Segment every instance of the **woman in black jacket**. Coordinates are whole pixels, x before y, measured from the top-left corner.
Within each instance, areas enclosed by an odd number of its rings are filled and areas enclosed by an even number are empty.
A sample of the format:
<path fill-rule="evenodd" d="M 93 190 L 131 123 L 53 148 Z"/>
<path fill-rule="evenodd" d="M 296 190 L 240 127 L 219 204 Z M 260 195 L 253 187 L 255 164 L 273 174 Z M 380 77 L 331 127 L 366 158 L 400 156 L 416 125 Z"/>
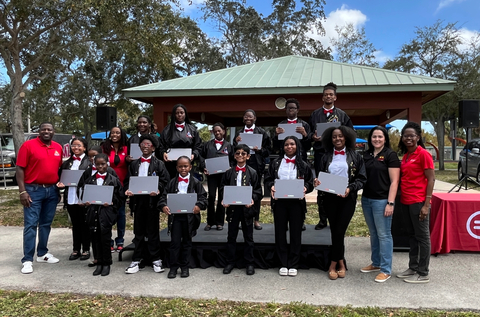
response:
<path fill-rule="evenodd" d="M 279 257 L 281 265 L 279 272 L 280 276 L 296 276 L 300 258 L 302 227 L 305 216 L 305 211 L 303 202 L 297 198 L 284 199 L 280 200 L 275 196 L 275 188 L 274 183 L 276 179 L 286 180 L 293 179 L 303 179 L 304 187 L 304 194 L 311 192 L 313 189 L 313 175 L 310 168 L 302 159 L 300 141 L 294 136 L 288 136 L 284 141 L 282 154 L 270 164 L 265 180 L 265 184 L 266 188 L 271 188 L 271 197 L 274 201 L 273 208 L 275 231 L 275 240 L 276 252 Z M 290 249 L 288 248 L 286 234 L 288 228 L 290 236 Z"/>
<path fill-rule="evenodd" d="M 358 190 L 362 189 L 366 182 L 366 172 L 364 162 L 360 154 L 355 151 L 356 135 L 353 129 L 346 126 L 339 126 L 341 127 L 330 128 L 325 131 L 322 136 L 322 142 L 326 151 L 320 163 L 320 171 L 348 178 L 348 185 L 344 194 L 338 194 L 326 193 L 324 197 L 324 205 L 330 225 L 332 244 L 330 254 L 331 263 L 328 272 L 329 278 L 333 280 L 345 277 L 346 269 L 344 254 L 345 250 L 344 239 L 345 234 L 351 219 L 355 211 Z M 315 178 L 315 187 L 320 184 L 319 180 Z"/>
<path fill-rule="evenodd" d="M 73 251 L 68 260 L 75 260 L 79 258 L 82 260 L 86 260 L 90 258 L 90 236 L 88 227 L 85 222 L 86 211 L 84 206 L 80 206 L 78 203 L 77 189 L 75 186 L 67 187 L 62 183 L 58 181 L 57 186 L 59 188 L 65 188 L 63 200 L 70 217 L 72 223 Z M 74 138 L 71 143 L 71 156 L 62 165 L 59 171 L 59 178 L 61 179 L 62 172 L 65 170 L 85 170 L 90 166 L 90 162 L 86 153 L 87 143 L 85 139 L 81 138 Z"/>
<path fill-rule="evenodd" d="M 201 140 L 198 132 L 195 126 L 190 121 L 186 107 L 182 104 L 178 104 L 173 107 L 170 122 L 163 130 L 159 139 L 160 143 L 160 149 L 158 152 L 159 158 L 163 159 L 171 179 L 177 175 L 176 162 L 169 160 L 168 153 L 171 148 L 190 148 L 192 152 L 190 159 L 192 162 L 198 158 L 201 145 Z"/>

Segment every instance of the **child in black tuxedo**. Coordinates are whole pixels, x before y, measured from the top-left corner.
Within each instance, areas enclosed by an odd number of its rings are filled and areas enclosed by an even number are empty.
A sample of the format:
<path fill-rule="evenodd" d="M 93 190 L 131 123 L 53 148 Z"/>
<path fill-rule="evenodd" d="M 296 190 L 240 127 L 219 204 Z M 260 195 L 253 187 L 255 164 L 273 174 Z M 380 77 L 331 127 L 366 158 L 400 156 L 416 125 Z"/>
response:
<path fill-rule="evenodd" d="M 84 187 L 88 184 L 102 186 L 114 186 L 112 199 L 111 203 L 106 202 L 102 205 L 93 205 L 89 202 L 85 202 L 87 209 L 86 221 L 91 231 L 92 244 L 95 258 L 97 261 L 97 265 L 93 275 L 99 275 L 104 276 L 109 275 L 112 262 L 110 243 L 112 232 L 112 227 L 115 223 L 118 209 L 123 200 L 122 186 L 118 178 L 107 171 L 108 158 L 106 154 L 101 153 L 95 156 L 95 165 L 97 169 L 96 173 L 85 179 L 80 179 L 78 188 L 81 189 L 81 196 L 83 200 Z"/>
<path fill-rule="evenodd" d="M 226 209 L 228 227 L 227 250 L 227 264 L 222 272 L 227 275 L 233 270 L 235 262 L 236 246 L 236 241 L 239 229 L 239 225 L 241 222 L 243 235 L 245 243 L 244 253 L 244 257 L 246 264 L 246 271 L 247 275 L 251 275 L 255 274 L 253 252 L 254 248 L 253 233 L 253 221 L 256 211 L 253 207 L 254 203 L 262 199 L 262 191 L 259 177 L 254 169 L 246 165 L 247 161 L 250 157 L 250 148 L 244 144 L 240 144 L 234 147 L 234 157 L 237 163 L 235 167 L 228 170 L 224 175 L 222 179 L 221 188 L 222 196 L 224 190 L 224 186 L 252 186 L 252 200 L 250 204 L 244 206 L 240 205 L 231 206 L 224 202 L 221 202 Z"/>
<path fill-rule="evenodd" d="M 158 201 L 166 186 L 170 178 L 163 162 L 156 158 L 153 154 L 158 146 L 157 137 L 150 134 L 144 134 L 139 139 L 139 146 L 142 153 L 142 157 L 132 161 L 129 166 L 127 175 L 124 181 L 125 195 L 130 197 L 130 207 L 133 212 L 134 218 L 134 232 L 135 236 L 134 240 L 135 248 L 132 258 L 131 264 L 126 268 L 125 273 L 130 274 L 137 273 L 140 268 L 140 263 L 143 259 L 143 265 L 151 263 L 155 273 L 160 273 L 164 271 L 160 257 L 159 214 L 157 207 Z M 158 176 L 158 187 L 156 191 L 152 192 L 148 195 L 135 195 L 130 189 L 130 176 L 141 177 L 145 177 Z"/>
<path fill-rule="evenodd" d="M 176 278 L 178 268 L 181 268 L 181 277 L 185 278 L 189 276 L 189 262 L 191 253 L 192 239 L 196 234 L 201 221 L 200 210 L 205 210 L 207 205 L 207 194 L 200 181 L 189 173 L 192 168 L 191 159 L 185 156 L 180 156 L 176 162 L 177 166 L 178 177 L 171 179 L 168 183 L 166 189 L 163 194 L 158 203 L 158 208 L 168 215 L 168 232 L 171 233 L 170 254 L 170 270 L 168 274 L 168 278 Z M 167 204 L 167 193 L 177 193 L 181 194 L 192 193 L 197 193 L 197 200 L 192 213 L 171 215 L 170 209 Z"/>

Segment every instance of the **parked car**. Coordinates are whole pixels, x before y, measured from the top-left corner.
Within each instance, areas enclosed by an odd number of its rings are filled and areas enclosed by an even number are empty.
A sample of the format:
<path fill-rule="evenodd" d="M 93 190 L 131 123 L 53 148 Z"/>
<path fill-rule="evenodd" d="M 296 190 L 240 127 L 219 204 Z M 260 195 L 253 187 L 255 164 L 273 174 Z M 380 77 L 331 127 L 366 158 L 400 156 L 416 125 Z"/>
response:
<path fill-rule="evenodd" d="M 4 178 L 7 182 L 11 182 L 16 186 L 16 166 L 15 168 L 16 157 L 13 140 L 13 135 L 10 133 L 1 134 L 1 150 L 0 173 L 0 182 L 4 183 L 3 182 Z M 53 140 L 61 144 L 64 149 L 63 157 L 65 158 L 69 156 L 69 146 L 67 146 L 72 138 L 72 134 L 54 134 Z M 25 133 L 25 140 L 30 140 L 35 138 L 39 135 L 36 133 Z"/>
<path fill-rule="evenodd" d="M 464 148 L 460 153 L 459 157 L 458 170 L 458 177 L 460 181 L 465 175 L 475 178 L 477 182 L 480 182 L 480 139 L 473 139 L 466 144 Z M 466 170 L 468 166 L 468 171 Z"/>

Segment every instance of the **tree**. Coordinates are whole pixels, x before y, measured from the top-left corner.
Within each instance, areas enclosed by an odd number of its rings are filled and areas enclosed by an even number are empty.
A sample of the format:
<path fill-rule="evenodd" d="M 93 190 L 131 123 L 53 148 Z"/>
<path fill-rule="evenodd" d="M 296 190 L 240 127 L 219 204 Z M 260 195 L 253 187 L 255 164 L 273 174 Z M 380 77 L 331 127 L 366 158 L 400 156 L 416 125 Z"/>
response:
<path fill-rule="evenodd" d="M 49 0 L 45 1 L 35 0 L 20 0 L 14 1 L 0 0 L 0 53 L 10 81 L 8 86 L 11 92 L 10 119 L 16 152 L 23 141 L 22 102 L 28 87 L 35 83 L 39 83 L 51 75 L 56 81 L 59 71 L 76 63 L 80 63 L 91 47 L 104 47 L 109 50 L 107 55 L 112 58 L 116 50 L 115 45 L 120 43 L 131 52 L 137 50 L 138 54 L 129 57 L 136 60 L 140 59 L 156 66 L 155 70 L 149 67 L 149 75 L 159 75 L 161 69 L 171 68 L 170 74 L 175 74 L 171 65 L 172 56 L 178 48 L 170 34 L 177 34 L 169 31 L 175 29 L 175 16 L 167 2 L 156 0 L 126 0 L 122 1 L 112 0 Z M 142 69 L 135 69 L 126 67 L 121 74 L 124 78 L 116 80 L 126 86 L 135 84 L 141 76 L 132 76 L 132 72 L 141 73 Z M 126 65 L 133 60 L 115 60 L 109 59 L 110 71 L 121 64 Z M 134 38 L 139 41 L 130 41 Z"/>
<path fill-rule="evenodd" d="M 403 45 L 398 56 L 392 61 L 385 63 L 384 68 L 389 69 L 406 71 L 413 73 L 432 77 L 452 80 L 456 79 L 454 75 L 452 66 L 459 64 L 459 52 L 458 47 L 461 42 L 461 37 L 455 23 L 451 23 L 445 24 L 439 20 L 434 25 L 421 28 L 417 27 L 415 32 L 416 36 L 411 42 Z M 433 126 L 438 139 L 439 155 L 439 169 L 444 171 L 444 146 L 445 122 L 456 115 L 457 103 L 455 94 L 450 92 L 424 105 L 422 111 L 423 115 Z"/>
<path fill-rule="evenodd" d="M 365 66 L 378 67 L 379 65 L 375 58 L 374 53 L 377 51 L 373 44 L 367 39 L 364 27 L 359 30 L 351 23 L 341 27 L 337 26 L 335 27 L 338 37 L 337 39 L 331 38 L 332 47 L 336 52 L 336 60 L 343 63 L 347 63 Z"/>

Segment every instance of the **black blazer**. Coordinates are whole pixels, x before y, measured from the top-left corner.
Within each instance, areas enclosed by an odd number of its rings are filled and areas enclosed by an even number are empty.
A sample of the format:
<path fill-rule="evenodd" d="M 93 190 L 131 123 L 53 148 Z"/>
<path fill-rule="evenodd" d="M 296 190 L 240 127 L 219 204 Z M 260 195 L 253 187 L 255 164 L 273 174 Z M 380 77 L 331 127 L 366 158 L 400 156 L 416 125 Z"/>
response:
<path fill-rule="evenodd" d="M 61 179 L 61 177 L 63 170 L 71 170 L 71 168 L 73 164 L 73 156 L 70 156 L 66 161 L 62 163 L 61 167 L 59 170 L 59 179 Z M 86 170 L 91 164 L 89 160 L 88 156 L 85 152 L 85 154 L 79 165 L 79 170 Z M 68 204 L 68 186 L 66 186 L 64 191 L 63 194 L 63 198 L 64 206 L 65 208 Z"/>
<path fill-rule="evenodd" d="M 173 135 L 170 131 L 170 124 L 167 125 L 162 132 L 159 140 L 160 142 L 158 154 L 163 161 L 163 154 L 167 152 L 169 148 L 191 148 L 195 159 L 199 158 L 199 153 L 201 145 L 201 140 L 198 132 L 195 126 L 185 123 L 185 127 L 182 132 L 174 128 Z"/>
<path fill-rule="evenodd" d="M 205 159 L 219 157 L 227 155 L 229 158 L 230 166 L 233 166 L 235 161 L 234 158 L 234 151 L 233 147 L 229 142 L 224 139 L 223 143 L 219 150 L 216 149 L 215 140 L 216 139 L 212 139 L 207 142 L 203 143 L 200 149 L 200 168 L 202 172 L 205 168 Z"/>
<path fill-rule="evenodd" d="M 152 154 L 150 165 L 149 163 L 148 176 L 155 175 L 159 177 L 158 187 L 159 195 L 155 196 L 145 195 L 135 195 L 130 198 L 130 209 L 135 211 L 137 207 L 148 205 L 148 208 L 156 208 L 160 197 L 163 193 L 166 185 L 170 179 L 168 172 L 165 167 L 164 163 L 154 156 Z M 125 191 L 129 189 L 129 182 L 131 176 L 138 176 L 139 172 L 139 168 L 141 163 L 141 159 L 137 159 L 132 161 L 128 168 L 127 175 L 124 181 L 124 189 Z"/>
<path fill-rule="evenodd" d="M 315 110 L 311 115 L 310 120 L 310 124 L 311 132 L 310 139 L 315 133 L 317 123 L 338 122 L 353 129 L 354 129 L 353 124 L 350 118 L 344 111 L 339 108 L 335 106 L 331 115 L 327 118 L 326 114 L 323 111 L 323 107 Z M 322 141 L 313 142 L 313 147 L 315 151 L 325 151 L 322 146 Z"/>
<path fill-rule="evenodd" d="M 254 169 L 247 165 L 246 166 L 246 171 L 244 177 L 244 183 L 248 186 L 252 186 L 252 198 L 254 202 L 259 201 L 263 198 L 261 184 L 260 179 L 257 173 Z M 219 192 L 223 197 L 224 186 L 237 186 L 237 173 L 235 168 L 231 168 L 224 173 L 222 178 L 221 185 L 219 188 Z M 253 223 L 253 218 L 256 212 L 253 206 L 249 208 L 242 206 L 229 206 L 226 211 L 227 221 L 230 222 L 231 218 L 236 207 L 243 207 L 245 217 L 247 224 Z"/>
<path fill-rule="evenodd" d="M 304 179 L 304 185 L 306 189 L 306 194 L 312 192 L 314 187 L 313 182 L 314 178 L 311 170 L 307 163 L 297 157 L 295 163 L 297 174 L 297 179 Z M 279 179 L 278 174 L 279 167 L 284 156 L 280 156 L 273 161 L 269 166 L 264 182 L 265 186 L 268 190 L 274 185 L 275 179 Z"/>
<path fill-rule="evenodd" d="M 256 134 L 262 134 L 262 149 L 261 147 L 259 154 L 257 151 L 254 157 L 256 160 L 257 164 L 259 167 L 259 172 L 262 174 L 258 176 L 260 177 L 263 175 L 266 164 L 266 158 L 268 158 L 270 153 L 271 145 L 271 141 L 270 137 L 266 131 L 262 128 L 255 125 L 255 127 L 253 133 Z M 234 148 L 238 143 L 236 140 L 240 133 L 244 133 L 244 126 L 243 128 L 236 132 L 233 143 Z"/>
<path fill-rule="evenodd" d="M 202 210 L 205 210 L 207 206 L 207 194 L 201 182 L 194 177 L 191 172 L 188 186 L 187 193 L 197 193 L 197 200 L 195 204 L 197 206 Z M 169 181 L 166 186 L 165 190 L 161 196 L 158 202 L 157 207 L 161 213 L 163 207 L 167 206 L 167 193 L 178 193 L 178 176 Z M 201 221 L 201 217 L 200 213 L 196 214 L 190 213 L 186 216 L 188 216 L 188 222 L 189 232 L 191 237 L 195 236 Z M 174 215 L 172 214 L 168 216 L 168 231 L 170 234 L 172 225 L 174 219 Z"/>

